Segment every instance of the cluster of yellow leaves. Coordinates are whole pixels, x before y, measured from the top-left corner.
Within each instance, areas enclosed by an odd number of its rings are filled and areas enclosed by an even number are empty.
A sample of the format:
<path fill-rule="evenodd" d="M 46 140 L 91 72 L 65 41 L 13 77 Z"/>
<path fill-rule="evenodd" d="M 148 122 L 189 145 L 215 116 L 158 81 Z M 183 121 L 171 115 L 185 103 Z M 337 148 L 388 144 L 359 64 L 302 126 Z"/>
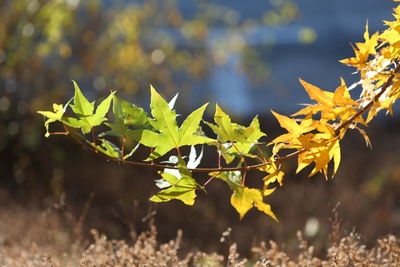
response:
<path fill-rule="evenodd" d="M 372 100 L 373 105 L 369 111 L 367 118 L 365 119 L 366 123 L 370 122 L 380 110 L 386 110 L 392 114 L 392 106 L 396 100 L 400 97 L 400 85 L 397 74 L 391 86 L 384 88 L 386 82 L 390 76 L 400 56 L 400 5 L 394 9 L 394 21 L 385 21 L 385 25 L 388 26 L 382 33 L 377 32 L 370 36 L 367 24 L 364 36 L 365 41 L 362 43 L 358 43 L 353 48 L 356 55 L 352 58 L 341 60 L 341 62 L 356 68 L 360 74 L 361 80 L 355 85 L 361 85 L 362 88 L 361 97 L 358 101 L 361 107 L 366 107 Z"/>
<path fill-rule="evenodd" d="M 343 80 L 334 93 L 321 90 L 321 89 L 302 80 L 299 80 L 307 92 L 310 98 L 316 101 L 314 105 L 309 105 L 294 114 L 290 117 L 284 116 L 272 111 L 282 128 L 286 129 L 288 132 L 278 137 L 269 143 L 274 146 L 272 152 L 277 155 L 283 149 L 288 149 L 295 150 L 298 154 L 298 164 L 297 173 L 308 165 L 315 163 L 314 167 L 309 176 L 311 176 L 321 171 L 328 178 L 328 164 L 333 158 L 334 162 L 333 175 L 337 171 L 340 161 L 340 147 L 339 142 L 343 134 L 338 135 L 335 130 L 335 126 L 346 121 L 357 113 L 359 109 L 359 104 L 351 98 L 346 85 Z M 364 123 L 361 117 L 354 121 Z M 300 116 L 304 117 L 299 119 L 294 118 Z"/>
<path fill-rule="evenodd" d="M 397 65 L 400 53 L 400 5 L 394 11 L 395 22 L 384 22 L 389 27 L 381 33 L 377 32 L 370 35 L 367 23 L 364 35 L 365 41 L 357 43 L 352 47 L 355 53 L 354 57 L 342 60 L 341 62 L 356 68 L 360 75 L 360 81 L 348 88 L 342 78 L 339 87 L 333 92 L 325 91 L 302 80 L 300 82 L 310 97 L 317 103 L 307 106 L 289 117 L 281 115 L 272 111 L 282 128 L 288 132 L 278 137 L 268 144 L 274 146 L 272 150 L 276 159 L 281 160 L 279 154 L 282 149 L 290 149 L 293 155 L 297 156 L 298 162 L 297 173 L 309 165 L 314 166 L 309 176 L 313 176 L 320 171 L 328 179 L 330 162 L 333 161 L 332 177 L 337 171 L 340 161 L 340 142 L 348 129 L 356 129 L 364 136 L 366 143 L 370 146 L 370 141 L 364 130 L 360 126 L 365 126 L 382 110 L 386 110 L 392 114 L 392 105 L 400 96 L 400 75 L 396 73 L 399 69 Z M 362 87 L 360 97 L 357 101 L 352 98 L 348 91 L 358 86 Z M 362 116 L 368 111 L 366 118 Z"/>

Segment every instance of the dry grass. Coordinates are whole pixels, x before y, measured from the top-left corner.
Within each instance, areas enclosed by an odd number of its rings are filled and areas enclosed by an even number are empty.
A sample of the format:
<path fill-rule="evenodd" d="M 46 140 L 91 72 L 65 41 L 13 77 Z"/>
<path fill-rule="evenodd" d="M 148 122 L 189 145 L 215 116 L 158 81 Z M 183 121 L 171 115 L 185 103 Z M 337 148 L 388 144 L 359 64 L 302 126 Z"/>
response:
<path fill-rule="evenodd" d="M 400 266 L 400 238 L 390 235 L 378 240 L 373 247 L 367 248 L 362 242 L 360 236 L 355 233 L 351 233 L 344 236 L 340 236 L 340 221 L 337 216 L 332 221 L 332 230 L 330 236 L 330 241 L 326 241 L 326 249 L 323 255 L 317 257 L 314 253 L 314 247 L 305 240 L 301 232 L 297 232 L 298 248 L 296 253 L 288 253 L 278 244 L 273 241 L 259 243 L 251 249 L 252 255 L 247 258 L 241 256 L 238 252 L 236 243 L 230 243 L 227 255 L 220 255 L 215 252 L 207 253 L 199 251 L 195 248 L 185 248 L 190 253 L 181 253 L 182 237 L 182 232 L 178 231 L 175 240 L 160 244 L 157 240 L 157 231 L 154 225 L 150 224 L 149 230 L 140 234 L 131 242 L 120 240 L 108 240 L 106 236 L 92 230 L 93 241 L 89 242 L 74 238 L 74 232 L 61 214 L 31 210 L 26 210 L 18 206 L 0 209 L 0 262 L 0 266 Z M 230 230 L 223 234 L 221 241 L 227 243 L 229 239 Z"/>

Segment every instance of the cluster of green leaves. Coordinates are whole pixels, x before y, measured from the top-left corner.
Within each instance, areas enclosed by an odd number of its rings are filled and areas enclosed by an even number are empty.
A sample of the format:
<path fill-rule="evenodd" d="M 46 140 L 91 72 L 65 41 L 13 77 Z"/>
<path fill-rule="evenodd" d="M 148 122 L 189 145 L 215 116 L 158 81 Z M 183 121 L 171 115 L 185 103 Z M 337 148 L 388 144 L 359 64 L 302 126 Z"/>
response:
<path fill-rule="evenodd" d="M 38 111 L 47 118 L 45 125 L 49 136 L 49 124 L 57 121 L 63 123 L 66 134 L 112 160 L 149 167 L 158 168 L 161 178 L 155 181 L 160 191 L 150 198 L 151 201 L 162 202 L 177 199 L 188 205 L 193 205 L 198 191 L 206 190 L 211 181 L 217 179 L 226 183 L 232 191 L 231 203 L 242 218 L 253 207 L 277 220 L 269 204 L 265 203 L 265 198 L 276 190 L 271 185 L 283 185 L 284 171 L 280 168 L 285 159 L 297 157 L 298 164 L 297 172 L 311 165 L 310 177 L 321 172 L 327 180 L 337 172 L 341 160 L 340 143 L 348 129 L 356 129 L 361 133 L 369 145 L 369 138 L 361 127 L 367 125 L 378 111 L 385 109 L 392 113 L 392 105 L 400 96 L 400 85 L 398 60 L 400 52 L 400 5 L 395 11 L 396 22 L 387 22 L 388 29 L 381 34 L 375 33 L 371 38 L 366 27 L 365 43 L 358 43 L 355 49 L 355 57 L 341 61 L 357 68 L 361 75 L 361 80 L 353 86 L 362 85 L 361 98 L 353 100 L 343 79 L 334 92 L 325 91 L 304 81 L 300 81 L 311 99 L 316 101 L 290 116 L 285 116 L 272 111 L 279 123 L 287 132 L 275 138 L 268 143 L 262 140 L 267 135 L 261 131 L 257 115 L 248 127 L 233 122 L 220 106 L 216 105 L 213 123 L 204 121 L 203 117 L 207 104 L 192 112 L 179 126 L 177 122 L 177 114 L 174 108 L 175 96 L 169 103 L 151 86 L 151 117 L 143 109 L 117 97 L 113 92 L 95 108 L 95 103 L 87 100 L 76 83 L 74 97 L 64 105 L 53 104 L 54 111 Z M 198 156 L 195 146 L 207 146 L 216 149 L 218 156 L 217 166 L 212 168 L 199 168 L 203 153 L 203 148 Z M 262 188 L 250 188 L 246 186 L 246 178 L 252 169 L 264 173 Z M 141 163 L 127 160 L 141 144 L 150 148 L 150 153 Z M 210 178 L 202 184 L 192 176 L 195 171 L 207 173 Z M 215 136 L 206 136 L 202 129 L 204 125 L 212 130 Z M 190 153 L 187 157 L 180 151 L 183 146 L 190 146 Z M 95 127 L 106 130 L 98 134 L 94 131 Z M 264 152 L 266 147 L 271 149 L 269 156 Z M 168 160 L 155 162 L 168 156 Z M 362 116 L 369 111 L 367 118 Z M 290 151 L 286 155 L 281 151 Z M 68 111 L 73 115 L 67 116 Z"/>
<path fill-rule="evenodd" d="M 151 152 L 144 162 L 151 161 L 147 166 L 156 166 L 163 169 L 159 172 L 162 178 L 155 183 L 161 190 L 151 198 L 152 201 L 159 202 L 177 199 L 189 205 L 193 205 L 196 197 L 196 190 L 205 190 L 205 186 L 200 185 L 193 177 L 192 173 L 200 163 L 203 153 L 197 156 L 195 145 L 205 145 L 216 147 L 220 156 L 225 160 L 226 164 L 236 163 L 237 171 L 225 171 L 221 165 L 208 175 L 226 182 L 233 191 L 231 202 L 242 216 L 253 206 L 275 218 L 269 205 L 263 202 L 264 197 L 273 192 L 266 187 L 262 189 L 250 189 L 244 185 L 243 174 L 248 171 L 239 169 L 246 166 L 246 158 L 255 158 L 260 157 L 253 153 L 254 148 L 266 134 L 261 131 L 257 117 L 246 127 L 232 122 L 230 117 L 217 105 L 214 119 L 215 124 L 207 122 L 203 123 L 212 129 L 217 137 L 207 137 L 203 131 L 201 125 L 206 104 L 191 113 L 179 126 L 177 122 L 177 114 L 173 107 L 176 97 L 168 103 L 154 88 L 150 86 L 151 96 L 151 117 L 143 109 L 118 98 L 113 92 L 95 107 L 95 103 L 86 99 L 76 82 L 73 82 L 75 89 L 75 96 L 64 105 L 53 104 L 54 112 L 48 111 L 38 111 L 47 118 L 45 124 L 47 131 L 46 136 L 50 136 L 49 125 L 53 122 L 58 121 L 65 125 L 65 133 L 77 137 L 87 145 L 113 160 L 126 162 L 128 157 L 135 151 L 138 145 L 149 147 Z M 186 161 L 179 148 L 191 145 L 191 153 Z M 170 153 L 169 161 L 163 161 L 164 165 L 154 165 L 154 161 Z M 265 168 L 266 159 L 262 159 L 263 171 L 269 172 L 269 168 Z M 132 147 L 131 153 L 126 154 L 127 143 Z M 95 134 L 94 127 L 105 130 Z M 176 156 L 170 151 L 175 150 Z M 68 111 L 73 115 L 67 116 Z M 73 132 L 72 128 L 79 129 Z M 106 127 L 97 127 L 101 125 Z"/>

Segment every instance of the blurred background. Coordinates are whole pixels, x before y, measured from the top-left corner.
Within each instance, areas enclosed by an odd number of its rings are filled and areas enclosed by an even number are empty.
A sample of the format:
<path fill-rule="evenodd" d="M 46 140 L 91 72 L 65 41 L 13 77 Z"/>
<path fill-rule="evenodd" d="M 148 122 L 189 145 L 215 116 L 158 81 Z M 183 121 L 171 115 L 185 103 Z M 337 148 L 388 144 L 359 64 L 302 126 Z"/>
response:
<path fill-rule="evenodd" d="M 306 230 L 306 237 L 322 249 L 329 232 L 329 219 L 335 206 L 340 202 L 338 210 L 348 230 L 355 227 L 368 242 L 385 233 L 399 233 L 400 227 L 400 143 L 398 118 L 380 118 L 367 129 L 373 143 L 373 151 L 365 148 L 361 136 L 351 134 L 343 143 L 343 162 L 336 179 L 325 182 L 323 176 L 307 179 L 307 173 L 294 174 L 294 161 L 286 167 L 291 174 L 286 179 L 286 185 L 272 196 L 270 201 L 281 223 L 277 224 L 263 214 L 251 211 L 242 222 L 229 204 L 230 190 L 217 182 L 211 186 L 207 195 L 200 195 L 194 207 L 186 207 L 176 202 L 154 205 L 147 200 L 156 190 L 153 180 L 157 177 L 155 171 L 108 163 L 62 137 L 44 138 L 43 118 L 37 114 L 36 110 L 50 110 L 52 103 L 65 103 L 73 94 L 71 79 L 76 80 L 90 100 L 101 97 L 116 89 L 122 98 L 147 108 L 149 101 L 149 83 L 168 99 L 179 93 L 176 109 L 183 115 L 206 102 L 217 102 L 233 116 L 237 122 L 246 123 L 256 114 L 260 114 L 263 127 L 271 139 L 280 133 L 277 123 L 268 115 L 271 108 L 287 115 L 298 109 L 297 103 L 310 102 L 298 82 L 299 77 L 326 90 L 333 90 L 339 83 L 339 77 L 344 77 L 349 85 L 359 77 L 350 69 L 337 61 L 353 55 L 350 43 L 361 41 L 367 20 L 371 32 L 383 29 L 383 20 L 390 20 L 394 3 L 389 0 L 318 1 L 314 0 L 259 0 L 250 2 L 235 0 L 205 1 L 196 0 L 104 1 L 84 0 L 3 0 L 0 5 L 0 201 L 2 206 L 21 205 L 30 209 L 58 209 L 68 215 L 65 224 L 76 224 L 86 204 L 90 203 L 80 234 L 88 235 L 88 229 L 95 228 L 113 238 L 131 238 L 130 233 L 145 230 L 148 215 L 154 215 L 161 239 L 174 238 L 177 229 L 183 229 L 186 241 L 203 250 L 224 249 L 218 238 L 228 227 L 232 227 L 232 238 L 246 254 L 254 242 L 272 238 L 290 245 L 295 239 L 295 230 Z M 211 155 L 203 164 L 213 164 Z M 213 116 L 211 107 L 207 116 Z"/>

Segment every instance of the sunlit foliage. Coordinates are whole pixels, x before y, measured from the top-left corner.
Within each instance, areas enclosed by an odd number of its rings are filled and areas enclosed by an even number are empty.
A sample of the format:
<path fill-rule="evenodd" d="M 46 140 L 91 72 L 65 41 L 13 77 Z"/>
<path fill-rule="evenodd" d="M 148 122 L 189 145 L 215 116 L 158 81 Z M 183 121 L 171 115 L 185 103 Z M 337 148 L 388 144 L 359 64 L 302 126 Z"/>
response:
<path fill-rule="evenodd" d="M 215 136 L 206 136 L 201 127 L 203 114 L 207 104 L 194 111 L 178 126 L 176 112 L 174 108 L 176 96 L 169 103 L 151 86 L 151 117 L 140 111 L 140 120 L 149 123 L 144 128 L 143 123 L 133 124 L 125 121 L 137 107 L 126 102 L 116 101 L 113 92 L 94 109 L 94 102 L 88 102 L 75 82 L 74 104 L 54 105 L 54 112 L 40 111 L 48 119 L 45 124 L 48 130 L 49 123 L 59 120 L 64 126 L 65 131 L 57 134 L 69 135 L 75 140 L 115 161 L 156 168 L 160 169 L 159 173 L 163 178 L 156 183 L 161 190 L 151 198 L 152 201 L 161 202 L 176 199 L 193 206 L 198 191 L 205 190 L 212 180 L 218 179 L 227 183 L 232 190 L 231 203 L 242 218 L 253 206 L 277 220 L 270 206 L 264 202 L 264 198 L 275 191 L 271 186 L 277 184 L 282 185 L 285 174 L 281 166 L 285 160 L 296 157 L 298 163 L 297 172 L 311 165 L 309 177 L 321 172 L 327 179 L 334 176 L 338 169 L 341 158 L 340 142 L 348 130 L 355 129 L 361 133 L 369 145 L 368 137 L 363 129 L 382 109 L 392 114 L 392 106 L 400 96 L 400 86 L 398 61 L 400 50 L 400 6 L 395 9 L 395 21 L 386 23 L 387 29 L 380 33 L 376 33 L 370 36 L 367 25 L 364 35 L 365 41 L 354 46 L 355 56 L 341 61 L 356 68 L 362 79 L 351 87 L 362 87 L 359 99 L 352 99 L 345 81 L 341 79 L 340 84 L 333 92 L 325 91 L 302 80 L 300 82 L 313 102 L 291 116 L 285 116 L 272 111 L 281 126 L 287 132 L 270 141 L 266 146 L 271 147 L 272 156 L 267 156 L 259 146 L 265 146 L 264 140 L 267 135 L 261 131 L 257 116 L 248 127 L 237 124 L 216 104 L 214 123 L 204 122 L 214 132 Z M 204 145 L 215 147 L 218 154 L 218 166 L 211 168 L 197 168 L 202 156 L 197 157 L 194 145 Z M 134 143 L 150 147 L 150 154 L 144 162 L 127 161 L 124 157 L 125 143 L 129 138 Z M 250 188 L 246 186 L 246 178 L 253 169 L 265 173 L 262 188 Z M 202 185 L 192 177 L 192 172 L 205 172 L 210 178 Z M 93 129 L 105 122 L 110 122 L 108 131 L 96 136 Z M 176 152 L 167 162 L 154 162 L 172 150 Z M 185 156 L 181 151 L 182 146 L 192 146 L 190 156 Z M 113 143 L 106 136 L 119 136 L 120 144 Z M 107 117 L 111 100 L 114 96 L 112 116 Z M 63 116 L 69 105 L 74 117 Z M 91 133 L 90 138 L 85 134 Z M 254 160 L 260 161 L 254 164 Z"/>

